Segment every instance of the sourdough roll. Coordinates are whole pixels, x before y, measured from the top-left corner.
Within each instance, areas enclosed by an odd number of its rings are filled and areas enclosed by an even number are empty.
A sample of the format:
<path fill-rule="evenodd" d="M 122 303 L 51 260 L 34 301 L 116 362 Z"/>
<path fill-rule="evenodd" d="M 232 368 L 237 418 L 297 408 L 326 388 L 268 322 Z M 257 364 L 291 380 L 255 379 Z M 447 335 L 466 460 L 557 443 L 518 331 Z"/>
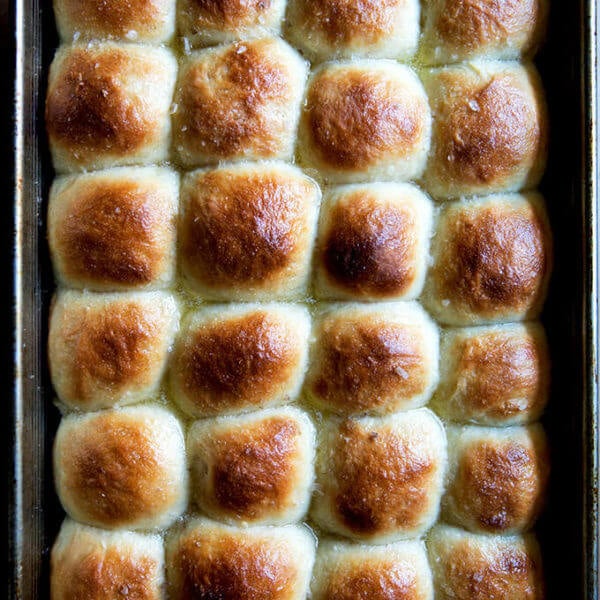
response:
<path fill-rule="evenodd" d="M 321 211 L 316 256 L 316 293 L 318 297 L 328 299 L 379 300 L 388 299 L 412 300 L 420 294 L 426 274 L 433 213 L 431 201 L 415 186 L 397 183 L 351 184 L 326 191 Z"/>
<path fill-rule="evenodd" d="M 306 100 L 300 122 L 298 146 L 299 159 L 305 167 L 318 170 L 326 182 L 343 183 L 379 180 L 408 180 L 421 176 L 430 146 L 431 116 L 427 97 L 420 81 L 411 69 L 392 61 L 357 60 L 325 64 L 314 73 L 309 82 Z"/>
<path fill-rule="evenodd" d="M 298 47 L 313 61 L 319 62 L 333 58 L 360 56 L 384 58 L 409 59 L 418 47 L 420 6 L 418 0 L 365 0 L 361 2 L 354 0 L 289 0 L 286 21 L 287 25 L 286 34 L 293 44 Z"/>
<path fill-rule="evenodd" d="M 187 507 L 187 471 L 183 432 L 177 419 L 167 410 L 157 405 L 149 404 L 86 414 L 73 414 L 62 418 L 54 443 L 54 471 L 57 493 L 67 514 L 77 521 L 107 529 L 155 529 L 169 526 Z"/>
<path fill-rule="evenodd" d="M 313 424 L 306 414 L 293 406 L 256 412 L 241 416 L 230 416 L 198 421 L 192 427 L 188 435 L 188 448 L 192 481 L 192 494 L 200 509 L 213 518 L 235 524 L 280 524 L 291 523 L 302 519 L 308 508 L 314 476 L 315 432 Z"/>
<path fill-rule="evenodd" d="M 59 284 L 73 288 L 84 288 L 103 291 L 166 287 L 171 284 L 175 269 L 176 239 L 176 222 L 178 210 L 179 176 L 169 169 L 153 167 L 141 168 L 124 168 L 58 178 L 53 184 L 50 193 L 48 213 L 48 240 L 55 273 Z"/>
<path fill-rule="evenodd" d="M 415 408 L 425 404 L 435 389 L 438 379 L 438 329 L 418 303 L 392 303 L 358 304 L 334 305 L 324 310 L 315 323 L 313 344 L 309 369 L 304 388 L 309 400 L 319 408 L 345 415 L 382 414 Z"/>
<path fill-rule="evenodd" d="M 54 14 L 61 41 L 67 43 L 81 39 L 115 39 L 125 41 L 156 44 L 166 42 L 172 38 L 175 28 L 175 0 L 54 0 Z"/>
<path fill-rule="evenodd" d="M 427 546 L 434 579 L 435 595 L 436 600 L 455 600 L 459 599 L 480 600 L 541 600 L 545 599 L 541 556 L 540 549 L 533 535 L 517 536 L 492 536 L 476 535 L 451 527 L 439 525 L 430 532 Z"/>
<path fill-rule="evenodd" d="M 543 200 L 539 195 L 530 193 L 525 195 L 511 194 L 472 199 L 448 204 L 441 210 L 432 244 L 433 263 L 428 274 L 422 296 L 423 304 L 438 321 L 450 325 L 473 325 L 531 319 L 539 315 L 545 298 L 552 260 L 552 243 L 550 230 Z"/>
<path fill-rule="evenodd" d="M 283 163 L 236 164 L 212 170 L 197 171 L 186 176 L 182 188 L 182 214 L 180 228 L 181 269 L 189 287 L 205 298 L 227 300 L 264 300 L 297 298 L 305 294 L 309 273 L 321 191 L 316 183 L 294 167 Z"/>
<path fill-rule="evenodd" d="M 178 19 L 179 33 L 193 46 L 208 46 L 220 43 L 279 35 L 281 26 L 285 10 L 286 0 L 180 0 L 178 7 Z"/>
<path fill-rule="evenodd" d="M 175 347 L 170 370 L 170 379 L 173 398 L 186 413 L 197 418 L 244 412 L 288 402 L 295 399 L 301 386 L 307 363 L 310 318 L 307 310 L 299 306 L 279 304 L 253 305 L 238 305 L 214 306 L 196 312 L 189 317 Z"/>
<path fill-rule="evenodd" d="M 449 469 L 447 488 L 442 504 L 442 516 L 445 521 L 475 532 L 508 534 L 530 529 L 538 516 L 545 497 L 549 471 L 549 452 L 545 435 L 540 424 L 526 427 L 494 428 L 448 426 Z"/>
<path fill-rule="evenodd" d="M 424 543 L 420 541 L 399 542 L 383 546 L 371 546 L 326 540 L 320 542 L 316 558 L 311 591 L 313 600 L 433 600 L 433 588 L 431 571 L 428 562 Z"/>
<path fill-rule="evenodd" d="M 99 169 L 122 165 L 157 163 L 169 157 L 171 127 L 169 115 L 178 64 L 171 52 L 164 48 L 108 42 L 90 42 L 61 47 L 56 54 L 50 68 L 46 105 L 46 125 L 54 166 L 58 173 Z"/>
<path fill-rule="evenodd" d="M 430 0 L 424 3 L 424 27 L 422 41 L 421 57 L 427 64 L 445 64 L 457 62 L 476 57 L 488 59 L 518 59 L 524 56 L 531 56 L 537 48 L 545 28 L 548 6 L 547 0 L 473 0 L 466 2 L 459 0 Z"/>
<path fill-rule="evenodd" d="M 440 383 L 431 402 L 432 407 L 440 416 L 451 421 L 496 426 L 516 425 L 536 421 L 540 416 L 547 402 L 550 384 L 550 372 L 548 348 L 544 330 L 539 323 L 518 323 L 496 326 L 449 329 L 442 331 L 440 353 L 444 358 L 440 365 Z"/>
<path fill-rule="evenodd" d="M 181 67 L 175 95 L 173 121 L 176 157 L 184 167 L 207 165 L 226 160 L 292 159 L 297 126 L 307 73 L 307 64 L 291 47 L 277 37 L 255 40 L 249 40 L 193 53 L 185 59 Z"/>
<path fill-rule="evenodd" d="M 67 518 L 63 523 L 51 553 L 50 597 L 54 600 L 70 600 L 86 598 L 88 600 L 107 600 L 122 597 L 149 600 L 164 600 L 163 589 L 165 581 L 164 568 L 164 553 L 162 539 L 157 535 L 146 535 L 125 531 L 105 531 L 76 523 Z"/>
<path fill-rule="evenodd" d="M 336 534 L 375 544 L 383 544 L 405 538 L 418 538 L 437 520 L 446 466 L 446 439 L 444 429 L 437 417 L 426 408 L 383 417 L 337 420 L 331 419 L 324 422 L 317 453 L 317 493 L 313 499 L 311 516 L 320 527 Z"/>
<path fill-rule="evenodd" d="M 137 402 L 156 393 L 165 368 L 167 358 L 178 324 L 179 314 L 177 302 L 172 295 L 164 292 L 132 292 L 120 294 L 99 294 L 71 291 L 59 291 L 52 304 L 49 325 L 48 358 L 52 382 L 60 400 L 69 408 L 87 411 Z"/>
<path fill-rule="evenodd" d="M 202 599 L 260 600 L 304 600 L 307 596 L 315 551 L 315 540 L 309 529 L 302 526 L 236 528 L 204 519 L 192 519 L 180 530 L 171 532 L 167 538 L 166 555 L 170 599 L 175 600 Z"/>
<path fill-rule="evenodd" d="M 538 75 L 533 66 L 501 61 L 475 61 L 470 63 L 423 71 L 422 78 L 430 100 L 433 117 L 433 128 L 431 150 L 423 181 L 426 190 L 437 198 L 446 198 L 530 189 L 538 184 L 545 167 L 547 148 L 547 118 L 543 92 Z"/>

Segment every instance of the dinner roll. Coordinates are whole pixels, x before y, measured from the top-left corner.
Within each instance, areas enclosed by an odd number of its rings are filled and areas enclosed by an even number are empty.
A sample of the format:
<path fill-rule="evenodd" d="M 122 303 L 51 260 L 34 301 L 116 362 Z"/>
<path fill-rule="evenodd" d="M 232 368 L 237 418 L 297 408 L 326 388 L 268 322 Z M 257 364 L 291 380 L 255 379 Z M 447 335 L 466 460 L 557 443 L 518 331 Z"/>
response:
<path fill-rule="evenodd" d="M 418 188 L 411 185 L 398 183 L 376 183 L 372 184 L 358 184 L 331 189 L 326 193 L 321 212 L 316 258 L 316 293 L 320 298 L 335 299 L 375 300 L 390 299 L 413 299 L 420 294 L 425 278 L 432 225 L 432 203 Z"/>
<path fill-rule="evenodd" d="M 340 183 L 381 180 L 409 180 L 420 176 L 425 165 L 430 143 L 431 117 L 427 97 L 420 81 L 411 69 L 391 61 L 359 60 L 326 64 L 315 72 L 309 82 L 307 97 L 300 124 L 298 154 L 304 167 L 316 169 L 327 182 Z"/>
<path fill-rule="evenodd" d="M 63 418 L 57 433 L 54 446 L 54 471 L 57 493 L 67 514 L 77 521 L 105 528 L 153 529 L 168 526 L 183 512 L 187 504 L 187 474 L 183 433 L 179 422 L 168 410 L 156 405 L 142 405 L 80 415 L 72 414 Z"/>
<path fill-rule="evenodd" d="M 297 396 L 306 369 L 310 326 L 310 318 L 307 310 L 299 306 L 267 304 L 263 305 L 227 305 L 206 308 L 190 316 L 175 347 L 170 373 L 171 386 L 174 399 L 187 414 L 197 418 L 244 412 L 291 401 Z"/>
<path fill-rule="evenodd" d="M 52 600 L 73 600 L 77 599 L 96 600 L 110 600 L 123 597 L 148 600 L 163 600 L 164 574 L 164 553 L 162 539 L 157 535 L 146 535 L 125 531 L 110 532 L 78 524 L 66 518 L 54 544 L 51 555 L 51 570 L 50 593 Z"/>
<path fill-rule="evenodd" d="M 87 411 L 140 401 L 156 392 L 165 368 L 168 353 L 178 326 L 178 305 L 173 296 L 164 292 L 132 292 L 120 294 L 99 294 L 71 291 L 59 291 L 52 303 L 49 328 L 48 357 L 52 382 L 60 400 L 70 408 Z"/>
<path fill-rule="evenodd" d="M 206 46 L 226 42 L 278 35 L 281 29 L 281 23 L 284 15 L 286 0 L 180 0 L 178 7 L 178 17 L 179 33 L 186 38 L 191 46 Z"/>
<path fill-rule="evenodd" d="M 535 68 L 514 62 L 480 61 L 425 71 L 422 75 L 433 113 L 433 132 L 428 164 L 423 177 L 424 186 L 435 198 L 446 198 L 529 189 L 537 185 L 544 170 L 547 151 L 547 118 L 542 88 Z"/>
<path fill-rule="evenodd" d="M 59 172 L 93 170 L 122 165 L 157 163 L 169 157 L 171 127 L 169 115 L 177 68 L 176 60 L 168 49 L 141 45 L 92 42 L 60 47 L 51 65 L 46 102 L 46 126 L 55 169 Z"/>
<path fill-rule="evenodd" d="M 305 526 L 235 528 L 203 519 L 193 519 L 180 531 L 172 532 L 167 541 L 167 569 L 171 600 L 205 599 L 258 600 L 304 600 L 307 596 L 315 551 L 315 538 Z"/>
<path fill-rule="evenodd" d="M 287 37 L 313 61 L 320 61 L 332 58 L 359 56 L 406 59 L 413 55 L 418 44 L 420 7 L 418 0 L 364 0 L 360 2 L 353 0 L 290 0 L 287 13 Z"/>
<path fill-rule="evenodd" d="M 432 407 L 441 416 L 452 421 L 497 426 L 521 424 L 538 420 L 547 402 L 550 382 L 548 349 L 544 330 L 539 323 L 517 324 L 472 328 L 448 329 L 442 332 L 440 354 L 444 359 L 440 365 L 440 383 L 432 400 Z"/>
<path fill-rule="evenodd" d="M 460 0 L 428 0 L 424 5 L 424 28 L 422 40 L 422 59 L 428 64 L 447 64 L 477 57 L 488 59 L 515 59 L 532 55 L 538 45 L 544 31 L 548 5 L 547 0 L 471 0 L 467 2 Z"/>
<path fill-rule="evenodd" d="M 176 219 L 178 209 L 179 177 L 172 170 L 153 167 L 141 168 L 122 167 L 105 171 L 58 178 L 51 186 L 48 213 L 48 240 L 55 273 L 59 283 L 68 287 L 81 288 L 103 291 L 167 287 L 171 282 L 175 271 Z"/>
<path fill-rule="evenodd" d="M 186 176 L 182 188 L 182 215 L 180 231 L 181 267 L 188 284 L 198 295 L 211 299 L 232 300 L 264 300 L 297 298 L 305 294 L 309 272 L 320 197 L 319 186 L 298 169 L 283 163 L 236 164 L 213 170 L 197 171 Z"/>
<path fill-rule="evenodd" d="M 432 245 L 433 263 L 427 277 L 422 297 L 424 305 L 438 321 L 451 325 L 473 325 L 498 322 L 508 322 L 534 318 L 539 315 L 545 298 L 552 260 L 552 246 L 551 235 L 543 200 L 539 195 L 530 193 L 526 195 L 508 194 L 446 204 L 440 215 Z"/>
<path fill-rule="evenodd" d="M 427 408 L 377 418 L 348 419 L 341 421 L 330 419 L 324 423 L 318 448 L 316 469 L 318 494 L 314 495 L 311 513 L 316 523 L 326 531 L 380 545 L 405 538 L 416 538 L 423 534 L 437 519 L 446 465 L 446 439 L 443 425 Z"/>
<path fill-rule="evenodd" d="M 117 39 L 125 41 L 148 43 L 159 43 L 168 41 L 174 35 L 175 25 L 175 0 L 54 0 L 54 12 L 57 26 L 61 40 L 66 43 L 83 39 Z"/>
<path fill-rule="evenodd" d="M 475 535 L 449 526 L 437 526 L 429 533 L 428 550 L 433 574 L 436 600 L 541 600 L 545 598 L 543 583 L 541 556 L 538 544 L 532 535 L 518 536 L 491 536 Z"/>
<path fill-rule="evenodd" d="M 230 45 L 196 52 L 185 59 L 180 70 L 175 97 L 173 120 L 176 156 L 184 167 L 213 164 L 223 160 L 292 159 L 295 137 L 307 72 L 307 64 L 291 47 L 277 37 L 235 43 Z"/>
<path fill-rule="evenodd" d="M 438 381 L 438 329 L 418 303 L 337 304 L 324 310 L 315 326 L 312 353 L 305 389 L 310 400 L 320 408 L 346 415 L 354 415 L 366 413 L 381 414 L 415 408 L 426 404 Z"/>
<path fill-rule="evenodd" d="M 475 532 L 488 533 L 515 533 L 531 528 L 539 514 L 546 491 L 549 469 L 549 454 L 545 434 L 539 424 L 526 427 L 496 428 L 448 426 L 449 469 L 447 490 L 442 503 L 442 516 L 445 521 Z"/>
<path fill-rule="evenodd" d="M 223 417 L 198 421 L 192 427 L 188 436 L 188 448 L 191 465 L 193 495 L 200 509 L 213 518 L 232 523 L 284 524 L 300 520 L 307 511 L 314 477 L 315 431 L 311 421 L 305 413 L 291 406 L 232 417 Z"/>
<path fill-rule="evenodd" d="M 433 592 L 432 577 L 423 542 L 417 541 L 400 542 L 384 546 L 370 546 L 330 541 L 321 541 L 316 557 L 312 587 L 311 600 L 433 600 Z"/>

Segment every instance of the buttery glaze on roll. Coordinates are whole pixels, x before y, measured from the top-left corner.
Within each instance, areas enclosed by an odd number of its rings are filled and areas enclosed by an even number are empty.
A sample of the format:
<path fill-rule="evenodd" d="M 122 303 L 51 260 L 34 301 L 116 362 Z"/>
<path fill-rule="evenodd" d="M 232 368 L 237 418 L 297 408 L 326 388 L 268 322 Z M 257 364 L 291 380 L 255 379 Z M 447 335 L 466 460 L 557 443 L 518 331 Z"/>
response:
<path fill-rule="evenodd" d="M 344 183 L 379 180 L 384 181 L 413 179 L 422 175 L 430 145 L 431 117 L 428 100 L 422 85 L 414 72 L 409 68 L 392 61 L 358 60 L 325 64 L 314 73 L 309 82 L 306 100 L 300 123 L 298 145 L 299 158 L 304 167 L 318 170 L 325 181 L 332 183 Z"/>
<path fill-rule="evenodd" d="M 446 440 L 444 428 L 435 415 L 425 408 L 384 417 L 337 420 L 329 419 L 324 423 L 317 454 L 317 488 L 321 492 L 313 497 L 311 516 L 320 527 L 336 534 L 375 544 L 383 544 L 405 538 L 416 538 L 423 534 L 437 519 L 446 465 Z"/>
<path fill-rule="evenodd" d="M 186 176 L 182 188 L 182 215 L 180 229 L 180 245 L 181 267 L 188 285 L 201 296 L 212 299 L 231 300 L 265 300 L 297 298 L 305 293 L 308 279 L 320 197 L 320 190 L 316 183 L 296 168 L 282 163 L 264 163 L 235 165 L 212 170 L 197 171 Z"/>
<path fill-rule="evenodd" d="M 145 168 L 117 168 L 105 171 L 58 178 L 51 186 L 48 213 L 48 238 L 55 274 L 60 284 L 69 287 L 103 291 L 166 287 L 171 283 L 175 269 L 176 220 L 178 209 L 179 179 L 176 173 L 168 169 L 149 167 Z"/>
<path fill-rule="evenodd" d="M 552 260 L 552 240 L 543 200 L 539 195 L 530 193 L 526 195 L 510 194 L 456 202 L 445 205 L 440 214 L 432 244 L 433 263 L 427 277 L 422 297 L 423 304 L 437 320 L 445 324 L 463 326 L 531 319 L 538 316 L 545 298 Z"/>
<path fill-rule="evenodd" d="M 438 329 L 418 303 L 378 303 L 373 305 L 363 304 L 335 305 L 321 314 L 314 327 L 314 339 L 309 369 L 304 388 L 309 400 L 320 408 L 345 415 L 382 414 L 416 408 L 425 404 L 435 389 L 438 379 Z"/>
<path fill-rule="evenodd" d="M 51 378 L 59 399 L 69 408 L 87 411 L 140 401 L 156 392 L 165 369 L 168 353 L 178 326 L 179 313 L 177 303 L 173 295 L 163 292 L 132 292 L 120 294 L 99 294 L 71 291 L 59 291 L 52 304 L 49 329 L 48 356 Z"/>
<path fill-rule="evenodd" d="M 86 414 L 72 414 L 63 418 L 57 433 L 54 446 L 54 471 L 57 493 L 67 514 L 77 521 L 107 529 L 156 529 L 169 526 L 187 507 L 187 472 L 183 432 L 177 419 L 168 411 L 160 406 L 143 405 Z"/>
<path fill-rule="evenodd" d="M 197 418 L 244 412 L 292 401 L 298 394 L 306 368 L 310 327 L 310 318 L 307 310 L 298 306 L 273 304 L 251 305 L 218 306 L 204 309 L 190 316 L 176 344 L 171 364 L 170 376 L 173 398 L 186 413 Z"/>
<path fill-rule="evenodd" d="M 175 28 L 175 0 L 94 0 L 54 0 L 54 13 L 57 26 L 62 42 L 67 43 L 81 39 L 116 39 L 124 41 L 147 43 L 161 43 L 169 41 L 173 36 Z"/>
<path fill-rule="evenodd" d="M 409 59 L 414 53 L 418 44 L 420 7 L 418 0 L 364 0 L 358 3 L 354 0 L 290 0 L 286 18 L 286 35 L 294 45 L 298 47 L 313 61 L 319 62 L 333 58 L 347 58 L 355 56 L 363 56 L 379 58 Z"/>
<path fill-rule="evenodd" d="M 206 46 L 238 40 L 245 40 L 278 35 L 281 30 L 281 24 L 285 10 L 286 0 L 181 0 L 178 6 L 178 15 L 179 33 L 194 46 Z"/>
<path fill-rule="evenodd" d="M 163 588 L 165 583 L 164 564 L 164 551 L 161 537 L 157 535 L 146 535 L 125 531 L 106 531 L 75 523 L 67 518 L 63 523 L 51 553 L 50 593 L 52 600 L 73 600 L 77 599 L 98 600 L 106 600 L 123 597 L 147 600 L 164 600 Z"/>
<path fill-rule="evenodd" d="M 307 64 L 291 47 L 277 37 L 245 41 L 193 53 L 182 63 L 176 88 L 173 119 L 176 156 L 183 166 L 188 167 L 213 164 L 226 160 L 292 159 L 297 126 L 307 73 Z"/>
<path fill-rule="evenodd" d="M 316 256 L 316 295 L 321 298 L 339 300 L 350 299 L 356 300 L 413 299 L 420 295 L 426 274 L 433 213 L 431 201 L 415 186 L 395 182 L 344 186 L 331 189 L 326 193 L 321 211 Z"/>
<path fill-rule="evenodd" d="M 545 597 L 540 549 L 533 535 L 517 536 L 502 536 L 476 535 L 448 526 L 438 525 L 430 532 L 427 545 L 434 578 L 435 596 L 436 600 L 455 600 L 459 599 L 480 600 L 543 600 Z"/>
<path fill-rule="evenodd" d="M 301 520 L 308 509 L 314 476 L 315 431 L 311 421 L 305 413 L 295 408 L 287 407 L 250 413 L 249 415 L 203 420 L 195 423 L 188 434 L 188 448 L 192 478 L 192 493 L 199 507 L 211 517 L 234 524 L 256 524 L 279 525 Z"/>
<path fill-rule="evenodd" d="M 516 425 L 536 421 L 542 413 L 548 398 L 550 382 L 548 347 L 544 330 L 538 322 L 473 328 L 448 329 L 442 332 L 440 354 L 444 359 L 440 365 L 440 383 L 431 402 L 432 406 L 438 415 L 451 421 L 496 426 Z"/>
<path fill-rule="evenodd" d="M 60 47 L 51 65 L 46 102 L 46 126 L 55 169 L 60 173 L 99 169 L 122 165 L 158 163 L 169 158 L 171 128 L 169 115 L 178 64 L 172 53 L 165 48 L 108 42 L 92 42 Z"/>
<path fill-rule="evenodd" d="M 467 2 L 460 0 L 430 0 L 424 4 L 424 25 L 421 55 L 425 62 L 431 64 L 447 64 L 477 57 L 488 59 L 518 59 L 523 56 L 531 56 L 536 50 L 545 29 L 548 6 L 547 0 L 471 0 Z"/>
<path fill-rule="evenodd" d="M 547 151 L 547 118 L 543 92 L 538 75 L 533 66 L 501 61 L 475 61 L 470 63 L 429 70 L 422 72 L 423 82 L 429 96 L 434 121 L 431 150 L 423 179 L 424 188 L 436 198 L 454 198 L 468 195 L 512 192 L 535 187 L 544 171 Z"/>
<path fill-rule="evenodd" d="M 304 600 L 307 596 L 315 551 L 315 538 L 305 526 L 235 528 L 204 519 L 190 520 L 180 531 L 172 531 L 167 538 L 166 557 L 170 597 L 174 600 L 206 600 L 217 598 L 236 600 Z"/>
<path fill-rule="evenodd" d="M 442 516 L 445 521 L 478 533 L 510 534 L 530 529 L 539 515 L 545 496 L 549 471 L 549 453 L 544 432 L 540 424 L 526 427 L 494 428 L 448 426 L 449 470 L 447 488 L 442 504 Z"/>
<path fill-rule="evenodd" d="M 320 542 L 316 558 L 311 589 L 313 600 L 433 600 L 433 587 L 431 571 L 427 561 L 425 546 L 422 541 L 414 541 L 400 542 L 379 547 L 325 540 Z"/>

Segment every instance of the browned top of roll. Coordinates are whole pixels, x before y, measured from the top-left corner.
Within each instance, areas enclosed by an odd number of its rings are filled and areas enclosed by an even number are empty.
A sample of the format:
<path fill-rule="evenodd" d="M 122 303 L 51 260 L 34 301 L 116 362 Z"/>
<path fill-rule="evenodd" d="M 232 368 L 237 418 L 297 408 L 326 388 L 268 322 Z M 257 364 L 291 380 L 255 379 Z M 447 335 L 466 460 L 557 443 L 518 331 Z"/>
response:
<path fill-rule="evenodd" d="M 179 573 L 180 581 L 174 598 L 178 600 L 208 600 L 215 598 L 264 600 L 292 600 L 295 581 L 298 576 L 297 558 L 283 545 L 279 545 L 266 539 L 240 535 L 224 535 L 217 531 L 206 531 L 199 537 L 190 536 L 180 542 L 173 558 L 173 566 Z"/>
<path fill-rule="evenodd" d="M 333 207 L 328 219 L 329 227 L 322 235 L 320 249 L 328 277 L 354 294 L 385 297 L 391 295 L 400 294 L 412 284 L 415 276 L 415 263 L 417 248 L 415 225 L 415 212 L 409 205 L 403 206 L 382 202 L 380 198 L 369 194 L 367 190 L 362 189 L 348 194 Z"/>
<path fill-rule="evenodd" d="M 162 448 L 158 432 L 145 424 L 141 420 L 110 411 L 98 414 L 78 428 L 72 428 L 67 436 L 61 437 L 57 468 L 61 469 L 62 488 L 84 512 L 86 520 L 100 523 L 104 526 L 120 526 L 161 514 L 174 503 L 180 492 L 173 484 L 173 476 L 181 473 L 170 473 L 172 460 Z"/>
<path fill-rule="evenodd" d="M 396 24 L 398 8 L 405 4 L 405 0 L 363 0 L 359 2 L 351 0 L 301 0 L 296 2 L 296 19 L 306 31 L 318 31 L 331 44 L 351 45 L 356 41 L 366 45 L 375 44 L 390 34 Z"/>
<path fill-rule="evenodd" d="M 492 533 L 500 533 L 510 529 L 528 527 L 537 516 L 544 493 L 548 470 L 548 457 L 546 448 L 506 440 L 502 442 L 482 440 L 478 442 L 472 442 L 460 455 L 456 475 L 447 493 L 451 495 L 457 510 L 468 519 L 473 519 L 482 530 Z"/>
<path fill-rule="evenodd" d="M 332 471 L 336 476 L 337 492 L 332 500 L 337 513 L 346 527 L 358 534 L 372 534 L 390 531 L 399 527 L 409 528 L 418 526 L 424 511 L 429 511 L 431 481 L 436 469 L 436 459 L 423 446 L 424 441 L 416 437 L 410 440 L 390 430 L 369 431 L 348 419 L 342 424 L 337 442 L 332 450 L 333 462 Z"/>
<path fill-rule="evenodd" d="M 318 347 L 318 354 L 313 361 L 316 367 L 308 383 L 313 394 L 332 406 L 348 412 L 358 412 L 370 410 L 383 404 L 399 390 L 407 397 L 422 393 L 428 384 L 429 368 L 427 357 L 424 353 L 422 333 L 420 327 L 383 321 L 376 316 L 365 315 L 357 318 L 331 318 L 324 321 Z"/>
<path fill-rule="evenodd" d="M 433 271 L 438 287 L 438 296 L 483 315 L 493 316 L 497 311 L 523 311 L 536 304 L 543 291 L 543 284 L 549 267 L 547 229 L 539 212 L 528 205 L 513 208 L 508 205 L 484 205 L 476 210 L 452 211 L 450 219 L 445 217 L 438 244 L 438 253 Z"/>
<path fill-rule="evenodd" d="M 300 83 L 304 82 L 304 74 L 295 73 L 288 61 L 300 59 L 284 56 L 284 52 L 293 53 L 283 42 L 272 39 L 264 39 L 236 43 L 222 50 L 211 50 L 198 54 L 198 59 L 191 62 L 180 77 L 179 106 L 175 119 L 180 138 L 188 149 L 217 159 L 252 153 L 254 157 L 268 158 L 280 154 L 288 131 L 290 115 L 279 115 L 283 107 L 285 113 L 296 96 L 294 77 L 301 76 Z"/>
<path fill-rule="evenodd" d="M 175 374 L 185 393 L 202 413 L 214 414 L 248 404 L 259 403 L 290 377 L 298 363 L 298 340 L 292 327 L 288 327 L 281 319 L 265 311 L 257 310 L 248 314 L 205 324 L 181 342 L 175 350 L 174 363 Z"/>
<path fill-rule="evenodd" d="M 473 50 L 499 39 L 505 39 L 523 32 L 535 29 L 539 18 L 539 0 L 471 0 L 467 2 L 460 0 L 444 0 L 435 25 L 436 31 L 445 44 L 451 47 L 463 50 Z"/>
<path fill-rule="evenodd" d="M 90 181 L 78 184 L 76 196 L 70 201 L 65 220 L 56 229 L 55 250 L 63 256 L 64 276 L 72 280 L 94 281 L 103 284 L 143 285 L 152 282 L 162 270 L 165 253 L 171 249 L 163 245 L 164 238 L 174 228 L 173 215 L 168 213 L 157 191 L 139 182 L 128 180 L 116 181 Z"/>
<path fill-rule="evenodd" d="M 132 53 L 125 48 L 110 44 L 98 47 L 91 51 L 85 47 L 74 47 L 65 55 L 55 79 L 51 79 L 47 94 L 46 109 L 46 124 L 49 136 L 54 142 L 91 156 L 96 152 L 109 150 L 120 155 L 135 151 L 152 139 L 161 125 L 146 109 L 144 99 L 127 92 L 121 80 L 128 73 L 134 73 L 136 78 L 152 73 L 151 59 L 144 60 L 139 52 Z"/>
<path fill-rule="evenodd" d="M 260 517 L 264 511 L 285 507 L 293 487 L 296 481 L 294 459 L 298 451 L 297 447 L 300 430 L 298 426 L 293 420 L 283 417 L 274 417 L 250 427 L 238 428 L 230 432 L 224 432 L 213 440 L 212 484 L 214 489 L 214 495 L 219 507 L 247 518 Z"/>
<path fill-rule="evenodd" d="M 435 155 L 436 168 L 440 170 L 439 178 L 461 181 L 466 184 L 492 184 L 508 177 L 521 165 L 530 161 L 537 156 L 544 135 L 535 103 L 530 95 L 513 75 L 500 72 L 479 88 L 473 88 L 466 84 L 464 93 L 456 97 L 451 95 L 438 98 Z M 443 72 L 438 75 L 441 85 L 461 85 L 454 72 Z"/>
<path fill-rule="evenodd" d="M 390 154 L 399 159 L 412 153 L 419 146 L 429 115 L 427 101 L 407 89 L 404 81 L 395 79 L 392 72 L 381 69 L 375 70 L 349 65 L 342 68 L 324 69 L 315 76 L 309 88 L 306 105 L 306 119 L 314 150 L 328 166 L 343 170 L 364 169 Z"/>
<path fill-rule="evenodd" d="M 181 250 L 186 272 L 203 285 L 220 288 L 255 286 L 264 287 L 270 280 L 275 283 L 286 274 L 307 248 L 307 221 L 316 192 L 314 184 L 298 175 L 266 167 L 264 171 L 227 169 L 202 173 L 195 179 L 196 187 L 191 183 L 186 186 L 189 194 L 181 231 Z"/>
<path fill-rule="evenodd" d="M 186 0 L 193 17 L 194 30 L 199 30 L 207 28 L 215 28 L 227 30 L 235 30 L 244 26 L 260 23 L 262 16 L 268 14 L 274 0 Z"/>

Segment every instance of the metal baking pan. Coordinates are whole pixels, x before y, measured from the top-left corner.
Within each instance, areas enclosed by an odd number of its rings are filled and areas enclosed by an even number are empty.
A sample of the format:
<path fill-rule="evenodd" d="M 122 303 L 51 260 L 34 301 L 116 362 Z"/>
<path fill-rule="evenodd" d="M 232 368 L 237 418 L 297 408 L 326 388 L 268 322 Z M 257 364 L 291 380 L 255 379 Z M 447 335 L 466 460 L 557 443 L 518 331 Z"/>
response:
<path fill-rule="evenodd" d="M 597 600 L 600 596 L 598 577 L 599 542 L 598 511 L 599 428 L 598 423 L 597 305 L 598 297 L 598 162 L 596 34 L 598 30 L 596 0 L 576 0 L 564 3 L 553 2 L 547 43 L 537 61 L 547 90 L 552 126 L 550 160 L 542 188 L 547 200 L 555 238 L 556 264 L 544 317 L 553 356 L 553 394 L 544 420 L 553 450 L 553 473 L 546 511 L 537 528 L 543 548 L 549 598 Z M 45 241 L 45 202 L 52 175 L 43 126 L 43 106 L 46 72 L 57 43 L 50 0 L 16 0 L 12 7 L 16 46 L 14 122 L 15 173 L 14 222 L 14 383 L 11 410 L 9 497 L 9 570 L 7 598 L 29 600 L 49 598 L 49 550 L 63 518 L 53 487 L 51 468 L 51 444 L 59 416 L 52 403 L 53 397 L 46 366 L 45 349 L 48 306 L 54 284 Z"/>

